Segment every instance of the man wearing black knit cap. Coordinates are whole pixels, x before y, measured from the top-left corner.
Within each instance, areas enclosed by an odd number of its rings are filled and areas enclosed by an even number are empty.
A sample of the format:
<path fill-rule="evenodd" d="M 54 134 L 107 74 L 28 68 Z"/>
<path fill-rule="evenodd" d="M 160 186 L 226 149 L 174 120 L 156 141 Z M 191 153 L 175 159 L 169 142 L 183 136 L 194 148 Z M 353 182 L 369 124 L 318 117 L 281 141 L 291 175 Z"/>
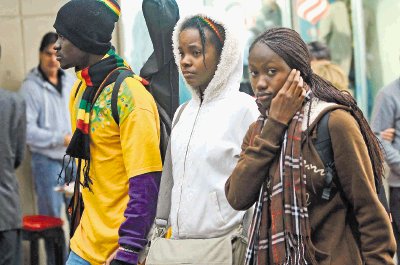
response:
<path fill-rule="evenodd" d="M 70 245 L 71 251 L 66 265 L 83 264 L 99 265 L 104 264 L 139 264 L 139 253 L 147 243 L 146 239 L 155 215 L 158 191 L 162 167 L 159 148 L 159 117 L 154 99 L 143 85 L 147 82 L 138 76 L 125 78 L 119 89 L 117 104 L 117 121 L 111 108 L 111 97 L 115 82 L 122 69 L 130 69 L 129 65 L 117 55 L 111 44 L 111 35 L 120 13 L 119 4 L 113 0 L 73 0 L 62 6 L 58 13 L 54 26 L 60 36 L 56 44 L 57 57 L 63 69 L 74 67 L 78 78 L 71 93 L 70 108 L 73 132 L 73 136 L 66 152 L 69 156 L 77 160 L 77 171 L 82 187 L 82 195 L 84 210 L 79 223 L 74 231 Z M 76 199 L 72 209 L 74 218 L 79 204 Z"/>

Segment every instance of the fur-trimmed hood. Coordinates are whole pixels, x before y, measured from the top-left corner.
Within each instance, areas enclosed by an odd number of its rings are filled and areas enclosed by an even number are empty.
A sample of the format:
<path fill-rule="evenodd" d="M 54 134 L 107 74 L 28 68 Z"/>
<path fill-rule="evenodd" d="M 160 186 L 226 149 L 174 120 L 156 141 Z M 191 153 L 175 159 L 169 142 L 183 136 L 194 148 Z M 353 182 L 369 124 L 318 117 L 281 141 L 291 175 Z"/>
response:
<path fill-rule="evenodd" d="M 234 28 L 226 21 L 230 20 L 222 18 L 221 14 L 213 15 L 213 10 L 206 10 L 208 11 L 195 13 L 182 18 L 177 22 L 173 34 L 173 50 L 176 63 L 181 74 L 182 70 L 179 63 L 181 58 L 178 48 L 179 44 L 179 36 L 183 24 L 188 20 L 195 16 L 202 16 L 210 19 L 224 27 L 225 31 L 225 40 L 221 55 L 220 61 L 214 76 L 205 90 L 204 95 L 203 103 L 209 102 L 216 98 L 223 97 L 226 93 L 230 93 L 234 91 L 239 91 L 239 86 L 243 71 L 243 51 L 238 38 L 234 32 Z M 192 94 L 192 100 L 200 102 L 200 93 L 192 87 L 186 83 Z"/>

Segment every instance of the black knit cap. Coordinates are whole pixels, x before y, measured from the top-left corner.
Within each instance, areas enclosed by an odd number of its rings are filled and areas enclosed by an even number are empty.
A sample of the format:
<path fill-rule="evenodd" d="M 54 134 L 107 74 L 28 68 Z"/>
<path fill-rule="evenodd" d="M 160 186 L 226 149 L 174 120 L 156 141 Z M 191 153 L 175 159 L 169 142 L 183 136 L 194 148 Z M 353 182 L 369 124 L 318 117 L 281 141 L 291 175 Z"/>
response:
<path fill-rule="evenodd" d="M 102 55 L 106 54 L 111 47 L 111 39 L 115 24 L 119 20 L 120 8 L 116 0 L 71 0 L 63 6 L 58 11 L 54 27 L 58 33 L 67 39 L 78 48 L 83 51 L 93 54 Z"/>

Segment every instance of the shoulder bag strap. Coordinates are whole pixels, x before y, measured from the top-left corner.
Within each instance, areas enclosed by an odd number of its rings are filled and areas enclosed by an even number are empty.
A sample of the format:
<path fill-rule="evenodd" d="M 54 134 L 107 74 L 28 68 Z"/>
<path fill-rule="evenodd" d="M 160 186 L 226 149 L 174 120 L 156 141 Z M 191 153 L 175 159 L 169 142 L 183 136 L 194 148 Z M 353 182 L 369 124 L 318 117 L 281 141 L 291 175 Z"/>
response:
<path fill-rule="evenodd" d="M 322 195 L 322 199 L 326 200 L 330 200 L 332 186 L 333 176 L 336 175 L 332 147 L 328 124 L 329 119 L 330 115 L 330 110 L 319 120 L 317 127 L 317 137 L 316 141 L 314 145 L 324 165 L 325 169 L 324 183 L 324 187 Z"/>
<path fill-rule="evenodd" d="M 254 210 L 253 206 L 246 211 L 244 217 L 243 215 L 242 226 L 243 226 L 242 235 L 243 237 L 248 238 L 248 234 L 251 224 L 254 211 Z"/>

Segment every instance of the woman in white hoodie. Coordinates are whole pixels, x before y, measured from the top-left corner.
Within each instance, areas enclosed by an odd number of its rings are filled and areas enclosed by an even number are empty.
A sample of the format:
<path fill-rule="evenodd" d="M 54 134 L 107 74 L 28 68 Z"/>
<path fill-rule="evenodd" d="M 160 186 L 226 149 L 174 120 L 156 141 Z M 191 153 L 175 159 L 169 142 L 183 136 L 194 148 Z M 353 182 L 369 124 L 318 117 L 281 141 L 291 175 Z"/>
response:
<path fill-rule="evenodd" d="M 174 184 L 172 191 L 170 218 L 173 239 L 217 238 L 226 235 L 236 230 L 243 220 L 244 212 L 234 210 L 229 204 L 224 194 L 224 184 L 236 165 L 241 151 L 241 144 L 249 125 L 257 119 L 258 115 L 257 106 L 254 99 L 248 95 L 239 91 L 243 65 L 242 58 L 242 50 L 232 29 L 224 23 L 207 15 L 197 14 L 182 19 L 177 23 L 173 35 L 173 46 L 176 62 L 192 94 L 192 98 L 185 107 L 171 134 L 171 151 L 173 180 Z"/>

